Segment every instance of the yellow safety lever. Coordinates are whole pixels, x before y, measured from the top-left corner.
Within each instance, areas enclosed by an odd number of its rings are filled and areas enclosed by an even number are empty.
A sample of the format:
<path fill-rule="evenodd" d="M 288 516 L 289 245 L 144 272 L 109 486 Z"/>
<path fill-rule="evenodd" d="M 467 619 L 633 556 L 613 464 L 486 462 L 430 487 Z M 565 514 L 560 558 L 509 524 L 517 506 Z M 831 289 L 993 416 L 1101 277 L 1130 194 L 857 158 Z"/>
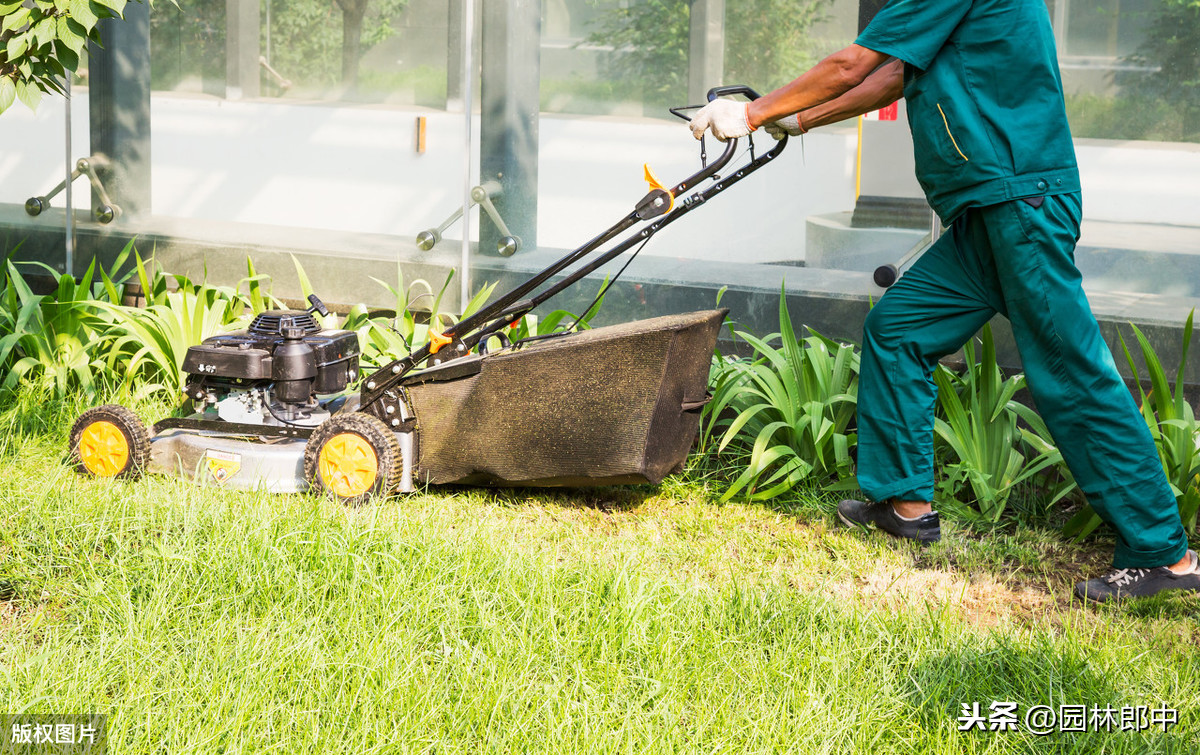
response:
<path fill-rule="evenodd" d="M 442 347 L 451 344 L 453 339 L 443 334 L 430 330 L 429 335 L 430 339 L 429 350 L 429 354 L 437 354 Z"/>
<path fill-rule="evenodd" d="M 668 195 L 670 204 L 667 209 L 663 214 L 669 213 L 673 209 L 675 198 L 672 192 L 664 186 L 663 186 L 650 167 L 648 163 L 644 163 L 644 179 L 648 184 L 650 191 L 660 190 Z"/>

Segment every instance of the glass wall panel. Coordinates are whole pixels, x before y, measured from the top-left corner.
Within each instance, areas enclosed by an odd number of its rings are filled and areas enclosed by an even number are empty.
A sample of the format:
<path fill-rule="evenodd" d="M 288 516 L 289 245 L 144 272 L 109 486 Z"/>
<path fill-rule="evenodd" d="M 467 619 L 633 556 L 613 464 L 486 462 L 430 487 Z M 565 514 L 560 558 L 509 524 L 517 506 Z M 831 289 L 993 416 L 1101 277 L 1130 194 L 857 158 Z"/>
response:
<path fill-rule="evenodd" d="M 263 54 L 271 68 L 293 85 L 282 95 L 295 98 L 336 97 L 352 101 L 418 104 L 439 107 L 445 102 L 448 55 L 457 53 L 457 40 L 449 39 L 447 3 L 427 0 L 348 0 L 339 4 L 314 0 L 263 0 Z"/>
<path fill-rule="evenodd" d="M 1169 0 L 1060 0 L 1067 5 L 1055 15 L 1063 48 L 1060 52 L 1069 114 L 1075 137 L 1178 142 L 1200 142 L 1200 97 L 1189 83 L 1200 73 L 1197 50 L 1200 46 L 1200 8 Z"/>
<path fill-rule="evenodd" d="M 821 57 L 853 40 L 857 3 L 827 0 L 749 0 L 742 2 L 699 2 L 688 0 L 543 0 L 542 67 L 542 111 L 563 113 L 637 115 L 665 119 L 667 108 L 681 103 L 688 94 L 691 69 L 700 63 L 693 18 L 709 12 L 719 33 L 715 53 L 718 73 L 711 85 L 725 81 L 755 82 L 754 86 L 765 91 L 780 85 Z"/>
<path fill-rule="evenodd" d="M 529 275 L 624 217 L 646 193 L 642 164 L 647 162 L 664 184 L 674 184 L 720 154 L 724 146 L 709 140 L 706 156 L 668 107 L 697 103 L 713 84 L 744 83 L 767 92 L 854 39 L 859 12 L 855 0 L 540 0 L 536 22 L 471 48 L 474 67 L 490 85 L 489 121 L 468 123 L 462 111 L 463 30 L 467 6 L 458 0 L 180 0 L 180 9 L 160 2 L 151 15 L 152 87 L 151 211 L 136 230 L 247 246 L 294 247 L 336 259 L 354 257 L 460 267 L 460 238 L 484 230 L 485 246 L 475 258 L 478 282 Z M 1200 273 L 1192 264 L 1200 237 L 1200 95 L 1197 90 L 1200 8 L 1169 0 L 1052 0 L 1050 6 L 1084 184 L 1085 213 L 1079 257 L 1090 290 L 1193 297 Z M 838 296 L 879 296 L 869 274 L 879 265 L 900 260 L 929 229 L 929 215 L 912 174 L 911 144 L 901 107 L 895 121 L 847 122 L 793 140 L 778 159 L 673 223 L 649 241 L 613 295 L 619 319 L 711 303 L 722 284 L 741 291 L 836 291 Z M 66 171 L 61 102 L 50 98 L 36 116 L 14 108 L 0 123 L 10 142 L 38 146 L 0 155 L 0 199 L 26 223 L 50 223 L 24 215 L 24 200 L 52 188 Z M 494 252 L 498 227 L 470 206 L 467 219 L 449 222 L 471 186 L 488 187 L 500 216 L 526 238 L 507 261 Z M 88 153 L 86 107 L 77 117 L 75 159 Z M 482 0 L 471 7 L 477 29 L 488 12 L 517 6 Z M 761 132 L 752 138 L 758 156 L 775 145 Z M 436 231 L 433 249 L 417 248 L 421 231 Z M 744 139 L 733 166 L 751 159 Z M 597 274 L 615 274 L 628 255 Z M 498 120 L 511 134 L 488 131 Z"/>
<path fill-rule="evenodd" d="M 226 3 L 180 0 L 179 8 L 162 2 L 151 15 L 152 63 L 152 88 L 156 90 L 202 93 L 223 97 L 225 93 L 226 17 Z"/>
<path fill-rule="evenodd" d="M 81 177 L 64 186 L 77 160 L 88 156 L 87 115 L 87 92 L 76 87 L 71 101 L 59 96 L 45 96 L 35 113 L 18 101 L 0 116 L 0 140 L 7 148 L 0 150 L 0 254 L 7 255 L 19 246 L 19 259 L 37 259 L 60 271 L 66 271 L 68 241 L 66 233 L 68 200 L 72 209 L 72 224 L 88 221 L 90 213 L 90 196 L 86 178 Z M 67 148 L 67 108 L 71 115 L 71 150 Z M 40 275 L 42 271 L 26 267 L 26 271 Z"/>
<path fill-rule="evenodd" d="M 439 260 L 458 259 L 451 243 L 462 236 L 462 221 L 449 225 L 432 250 L 418 250 L 415 239 L 422 230 L 439 227 L 463 203 L 465 166 L 472 154 L 461 104 L 462 3 L 439 0 L 180 0 L 178 8 L 159 2 L 152 11 L 152 186 L 154 223 L 178 234 L 241 240 L 243 244 L 302 249 L 335 257 L 347 254 L 393 260 L 392 270 L 375 276 L 395 280 L 394 261 L 428 251 Z M 373 289 L 355 298 L 354 290 L 335 294 L 352 302 L 387 294 L 362 275 L 355 278 Z"/>
<path fill-rule="evenodd" d="M 542 0 L 542 50 L 541 105 L 543 112 L 631 116 L 666 117 L 665 108 L 681 101 L 686 94 L 687 40 L 687 0 L 648 3 L 625 0 Z"/>
<path fill-rule="evenodd" d="M 1067 24 L 1067 43 L 1065 52 L 1067 56 L 1099 56 L 1113 58 L 1121 58 L 1135 54 L 1144 42 L 1146 29 L 1153 19 L 1156 8 L 1164 4 L 1159 0 L 1076 0 L 1068 3 Z"/>
<path fill-rule="evenodd" d="M 166 3 L 154 10 L 153 23 L 154 89 L 225 96 L 227 83 L 227 45 L 252 49 L 260 96 L 304 100 L 336 100 L 349 102 L 415 104 L 441 108 L 447 97 L 447 61 L 459 52 L 457 40 L 450 38 L 448 3 L 436 0 L 258 0 L 257 21 L 248 28 L 239 28 L 228 14 L 230 3 L 180 0 L 178 8 Z"/>
<path fill-rule="evenodd" d="M 747 83 L 764 93 L 786 83 L 809 68 L 826 55 L 851 43 L 856 35 L 857 2 L 835 2 L 828 0 L 746 0 L 745 2 L 724 2 L 724 77 L 726 81 Z"/>
<path fill-rule="evenodd" d="M 667 109 L 700 102 L 709 87 L 740 83 L 765 92 L 797 76 L 828 53 L 854 40 L 858 6 L 854 1 L 715 0 L 543 0 L 542 10 L 537 224 L 541 263 L 580 245 L 623 218 L 647 192 L 642 163 L 647 163 L 663 184 L 672 186 L 718 158 L 726 146 L 707 139 L 705 156 L 684 123 Z M 830 215 L 854 210 L 857 136 L 853 122 L 791 142 L 777 159 L 664 227 L 643 246 L 634 246 L 564 298 L 570 307 L 585 308 L 605 275 L 617 275 L 636 251 L 637 255 L 605 300 L 600 321 L 622 320 L 713 306 L 723 285 L 737 291 L 724 300 L 748 302 L 752 291 L 773 300 L 786 279 L 790 291 L 831 285 L 825 271 L 805 270 L 810 228 Z M 758 157 L 777 145 L 762 131 L 741 143 L 724 176 L 751 161 L 750 141 Z M 863 294 L 871 292 L 870 275 L 857 271 L 848 285 Z M 532 272 L 538 267 L 532 254 L 521 252 L 511 262 Z"/>

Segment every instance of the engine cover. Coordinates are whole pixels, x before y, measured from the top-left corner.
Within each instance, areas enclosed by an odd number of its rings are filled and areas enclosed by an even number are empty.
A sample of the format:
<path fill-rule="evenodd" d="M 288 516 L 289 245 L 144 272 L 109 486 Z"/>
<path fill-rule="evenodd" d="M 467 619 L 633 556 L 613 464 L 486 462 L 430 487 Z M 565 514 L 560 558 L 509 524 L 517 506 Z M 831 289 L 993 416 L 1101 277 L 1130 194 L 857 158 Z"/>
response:
<path fill-rule="evenodd" d="M 305 311 L 269 310 L 258 315 L 247 330 L 210 337 L 197 346 L 189 347 L 182 368 L 189 377 L 189 384 L 216 386 L 233 384 L 241 388 L 248 384 L 279 380 L 275 356 L 276 349 L 285 343 L 284 328 L 303 330 L 301 342 L 312 350 L 316 365 L 312 388 L 313 393 L 335 393 L 343 390 L 357 374 L 360 352 L 357 334 L 352 331 L 322 329 L 311 314 Z"/>

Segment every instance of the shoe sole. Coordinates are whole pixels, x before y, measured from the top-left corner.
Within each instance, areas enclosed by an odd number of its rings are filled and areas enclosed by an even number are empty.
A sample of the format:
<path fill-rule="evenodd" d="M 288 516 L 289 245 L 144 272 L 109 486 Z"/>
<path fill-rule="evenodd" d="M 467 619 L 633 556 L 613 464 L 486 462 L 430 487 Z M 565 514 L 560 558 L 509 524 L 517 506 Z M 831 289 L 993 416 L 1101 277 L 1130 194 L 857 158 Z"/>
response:
<path fill-rule="evenodd" d="M 844 526 L 851 527 L 859 527 L 866 528 L 867 524 L 851 521 L 845 517 L 840 510 L 836 512 L 837 516 Z"/>
<path fill-rule="evenodd" d="M 1076 597 L 1090 604 L 1124 603 L 1125 601 L 1145 599 L 1169 592 L 1176 592 L 1200 594 L 1200 586 L 1181 586 L 1165 586 L 1155 592 L 1143 595 L 1133 595 L 1125 593 L 1094 594 L 1077 586 L 1073 592 Z"/>

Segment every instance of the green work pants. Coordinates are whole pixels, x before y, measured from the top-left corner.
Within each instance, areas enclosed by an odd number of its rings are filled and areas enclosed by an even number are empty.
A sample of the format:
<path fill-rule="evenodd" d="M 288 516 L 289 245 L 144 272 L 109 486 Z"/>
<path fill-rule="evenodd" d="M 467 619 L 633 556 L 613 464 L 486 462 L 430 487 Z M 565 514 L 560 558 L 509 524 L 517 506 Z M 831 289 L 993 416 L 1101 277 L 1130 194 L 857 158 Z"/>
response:
<path fill-rule="evenodd" d="M 1176 504 L 1147 427 L 1118 372 L 1089 307 L 1073 257 L 1082 212 L 1079 193 L 1045 197 L 1041 203 L 1018 200 L 967 210 L 874 306 L 865 322 L 858 404 L 858 481 L 871 500 L 932 500 L 934 485 L 932 440 L 936 390 L 931 374 L 939 359 L 957 350 L 998 312 L 1011 322 L 1031 393 L 1068 466 L 1092 507 L 1118 533 L 1114 564 L 1119 568 L 1156 566 L 1175 563 L 1186 554 L 1187 542 Z"/>

